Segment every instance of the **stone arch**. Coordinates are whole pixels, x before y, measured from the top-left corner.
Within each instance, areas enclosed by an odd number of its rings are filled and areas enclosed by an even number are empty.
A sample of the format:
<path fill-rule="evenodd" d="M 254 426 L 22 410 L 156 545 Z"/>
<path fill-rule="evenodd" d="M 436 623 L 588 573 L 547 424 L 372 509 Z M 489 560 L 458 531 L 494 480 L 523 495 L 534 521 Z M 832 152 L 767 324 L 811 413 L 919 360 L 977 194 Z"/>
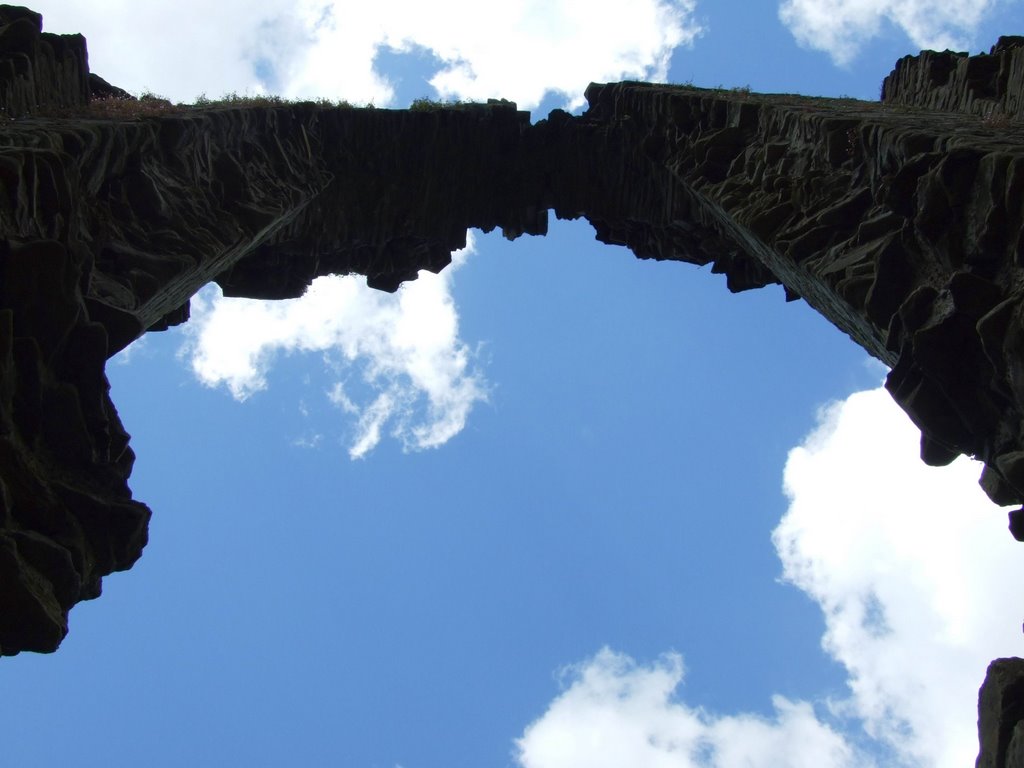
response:
<path fill-rule="evenodd" d="M 399 111 L 294 104 L 211 104 L 196 109 L 130 99 L 88 71 L 84 38 L 43 34 L 38 13 L 2 9 L 0 104 L 13 119 L 0 130 L 0 175 L 9 194 L 0 221 L 0 582 L 0 654 L 55 650 L 66 632 L 69 607 L 99 594 L 102 575 L 132 566 L 146 542 L 149 508 L 132 498 L 127 483 L 134 457 L 107 391 L 104 361 L 144 332 L 161 330 L 187 319 L 189 297 L 212 280 L 228 295 L 275 299 L 298 296 L 317 275 L 363 273 L 371 286 L 390 291 L 422 269 L 441 270 L 471 226 L 513 237 L 545 234 L 549 210 L 561 218 L 585 217 L 605 243 L 625 245 L 639 257 L 710 265 L 735 292 L 779 282 L 893 370 L 886 386 L 922 431 L 922 458 L 939 465 L 964 452 L 986 462 L 982 485 L 1001 504 L 1024 502 L 1022 281 L 1024 148 L 1016 81 L 1008 89 L 977 88 L 975 57 L 929 53 L 903 59 L 886 81 L 881 103 L 629 83 L 590 86 L 588 111 L 577 117 L 558 110 L 534 125 L 508 101 Z M 1005 38 L 985 58 L 983 70 L 1021 74 L 1024 40 Z M 1013 513 L 1011 531 L 1024 538 L 1024 526 Z"/>

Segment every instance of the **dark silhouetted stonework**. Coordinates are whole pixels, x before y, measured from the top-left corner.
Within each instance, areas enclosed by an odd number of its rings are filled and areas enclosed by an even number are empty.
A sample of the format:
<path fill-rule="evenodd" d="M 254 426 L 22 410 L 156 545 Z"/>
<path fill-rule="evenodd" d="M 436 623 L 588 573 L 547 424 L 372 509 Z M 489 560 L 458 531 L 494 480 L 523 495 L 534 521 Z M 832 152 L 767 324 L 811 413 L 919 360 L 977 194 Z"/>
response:
<path fill-rule="evenodd" d="M 88 311 L 88 298 L 94 258 L 82 238 L 92 239 L 94 230 L 83 230 L 84 191 L 76 162 L 69 161 L 77 148 L 71 133 L 62 144 L 50 145 L 41 133 L 20 143 L 5 131 L 10 119 L 40 107 L 63 109 L 84 107 L 90 97 L 84 37 L 40 34 L 41 17 L 24 8 L 0 7 L 0 102 L 5 122 L 0 125 L 0 289 L 0 654 L 54 650 L 67 632 L 67 613 L 76 602 L 100 595 L 102 575 L 131 567 L 145 546 L 149 509 L 132 499 L 127 483 L 134 458 L 110 397 L 104 367 L 110 352 L 108 328 Z"/>
<path fill-rule="evenodd" d="M 1015 658 L 995 659 L 989 666 L 985 681 L 979 692 L 978 720 L 980 751 L 975 768 L 1024 768 L 1024 659 Z"/>
<path fill-rule="evenodd" d="M 78 601 L 99 595 L 101 576 L 133 565 L 145 543 L 149 509 L 132 499 L 127 484 L 133 456 L 108 394 L 104 361 L 148 330 L 161 330 L 188 319 L 188 301 L 206 282 L 217 281 L 227 295 L 272 299 L 296 297 L 320 274 L 359 273 L 374 287 L 391 291 L 423 269 L 442 270 L 471 226 L 508 235 L 545 234 L 549 210 L 560 218 L 586 217 L 602 242 L 627 246 L 639 257 L 711 265 L 733 292 L 781 283 L 788 299 L 803 299 L 891 369 L 886 386 L 922 431 L 922 459 L 944 465 L 963 452 L 986 462 L 981 485 L 1001 505 L 1024 500 L 1024 38 L 1002 38 L 987 56 L 928 52 L 902 59 L 885 82 L 881 103 L 634 83 L 590 85 L 587 111 L 578 118 L 557 110 L 535 125 L 509 102 L 408 111 L 324 107 L 316 104 L 236 105 L 98 110 L 101 98 L 127 103 L 127 94 L 89 71 L 84 38 L 41 33 L 41 17 L 25 8 L 0 8 L 0 251 L 0 654 L 55 650 L 66 632 L 68 610 Z M 1024 749 L 1000 721 L 997 738 L 1001 755 Z M 1024 539 L 1024 513 L 1013 513 L 1010 532 Z"/>
<path fill-rule="evenodd" d="M 1024 36 L 1004 36 L 992 47 L 989 55 L 969 56 L 965 53 L 948 51 L 941 52 L 925 51 L 917 56 L 907 56 L 898 61 L 895 68 L 883 83 L 882 100 L 888 104 L 970 114 L 982 117 L 1004 115 L 1024 118 L 1024 59 L 1013 51 L 1024 46 Z"/>

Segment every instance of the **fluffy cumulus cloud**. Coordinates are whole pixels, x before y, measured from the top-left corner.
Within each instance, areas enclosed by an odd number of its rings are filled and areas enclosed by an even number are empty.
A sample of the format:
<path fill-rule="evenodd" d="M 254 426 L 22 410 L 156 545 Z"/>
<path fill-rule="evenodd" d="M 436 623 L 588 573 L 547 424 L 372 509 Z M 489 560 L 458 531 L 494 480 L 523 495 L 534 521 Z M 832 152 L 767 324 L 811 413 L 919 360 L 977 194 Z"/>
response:
<path fill-rule="evenodd" d="M 216 3 L 182 0 L 173 4 L 119 0 L 36 0 L 51 31 L 82 32 L 89 38 L 93 69 L 128 90 L 151 89 L 183 102 L 203 92 L 215 97 L 226 91 L 279 92 L 292 97 L 323 97 L 389 106 L 394 96 L 394 85 L 374 65 L 381 50 L 429 52 L 440 65 L 431 82 L 441 97 L 464 99 L 509 98 L 526 108 L 535 107 L 547 93 L 559 94 L 572 107 L 583 105 L 582 91 L 591 80 L 665 79 L 673 49 L 691 43 L 701 32 L 693 16 L 696 0 L 594 0 L 584 3 L 573 0 L 509 0 L 499 4 L 452 0 L 424 3 L 413 0 L 378 0 L 370 4 L 338 0 L 223 0 Z"/>
<path fill-rule="evenodd" d="M 670 653 L 652 665 L 640 666 L 628 657 L 605 648 L 583 664 L 566 671 L 568 685 L 543 716 L 528 727 L 516 744 L 519 763 L 524 768 L 695 768 L 703 766 L 723 768 L 864 768 L 865 763 L 837 732 L 819 720 L 809 704 L 774 697 L 774 716 L 770 719 L 749 715 L 716 717 L 682 702 L 675 696 L 684 676 L 681 656 Z"/>
<path fill-rule="evenodd" d="M 844 65 L 851 61 L 865 42 L 879 34 L 885 25 L 891 24 L 903 31 L 917 48 L 940 50 L 950 49 L 961 50 L 967 48 L 980 22 L 997 5 L 997 0 L 961 0 L 955 3 L 944 0 L 785 0 L 780 4 L 779 17 L 802 45 L 828 52 L 837 64 Z"/>
<path fill-rule="evenodd" d="M 883 389 L 855 394 L 824 412 L 820 428 L 789 456 L 784 481 L 792 505 L 774 535 L 787 579 L 810 595 L 823 609 L 827 628 L 822 647 L 848 669 L 851 694 L 846 709 L 863 720 L 869 734 L 893 747 L 908 763 L 925 766 L 970 765 L 978 746 L 975 726 L 977 689 L 990 659 L 1019 651 L 1024 598 L 1006 586 L 1024 580 L 1024 566 L 1018 546 L 1007 532 L 1005 514 L 989 502 L 977 485 L 980 465 L 962 458 L 947 468 L 929 468 L 916 459 L 919 434 Z"/>
<path fill-rule="evenodd" d="M 692 42 L 701 30 L 692 17 L 695 0 L 646 0 L 628 3 L 600 0 L 584 3 L 567 0 L 505 2 L 497 5 L 467 0 L 427 3 L 387 0 L 357 7 L 342 1 L 305 0 L 301 11 L 313 42 L 293 65 L 289 88 L 297 95 L 347 92 L 348 83 L 359 83 L 357 98 L 388 104 L 393 92 L 385 77 L 372 68 L 371 61 L 377 49 L 428 51 L 440 61 L 440 68 L 430 82 L 442 97 L 480 100 L 492 97 L 510 98 L 524 108 L 534 108 L 548 92 L 561 94 L 572 108 L 583 104 L 582 91 L 590 81 L 632 78 L 663 80 L 667 75 L 670 56 L 676 47 Z"/>
<path fill-rule="evenodd" d="M 266 37 L 265 24 L 274 19 L 285 21 L 276 37 L 294 47 L 302 30 L 296 23 L 288 21 L 289 0 L 225 0 L 213 3 L 185 0 L 172 3 L 147 0 L 33 0 L 31 7 L 44 15 L 44 30 L 62 33 L 83 33 L 88 41 L 91 70 L 113 83 L 135 93 L 148 90 L 178 101 L 190 101 L 203 92 L 215 97 L 229 91 L 258 92 L 261 87 L 254 65 L 261 53 L 253 48 Z"/>
<path fill-rule="evenodd" d="M 775 697 L 773 719 L 744 715 L 714 715 L 681 700 L 682 660 L 673 654 L 647 667 L 606 649 L 568 673 L 568 686 L 516 743 L 523 768 L 637 765 L 661 768 L 870 765 L 869 753 L 886 756 L 880 762 L 926 768 L 948 768 L 972 764 L 977 751 L 976 694 L 990 659 L 1019 652 L 1024 599 L 1010 586 L 1024 581 L 1024 560 L 1006 529 L 1006 516 L 986 499 L 976 484 L 980 466 L 963 458 L 947 468 L 928 468 L 917 459 L 919 434 L 883 389 L 858 393 L 822 411 L 819 427 L 789 454 L 784 483 L 791 505 L 773 535 L 786 580 L 808 594 L 821 607 L 827 624 L 822 649 L 847 669 L 848 696 L 813 704 Z"/>
<path fill-rule="evenodd" d="M 473 352 L 459 336 L 458 316 L 450 291 L 452 275 L 473 245 L 453 255 L 453 264 L 440 275 L 425 273 L 392 295 L 369 289 L 359 277 L 319 277 L 300 299 L 272 302 L 223 297 L 214 286 L 193 299 L 192 319 L 185 329 L 189 339 L 182 351 L 199 380 L 210 386 L 224 386 L 240 401 L 267 387 L 267 372 L 281 354 L 317 352 L 334 364 L 337 380 L 325 395 L 354 423 L 349 452 L 354 459 L 368 454 L 387 433 L 399 440 L 406 449 L 416 450 L 440 446 L 461 431 L 473 406 L 486 397 L 486 383 L 473 365 Z M 365 402 L 347 392 L 345 382 L 356 369 Z"/>

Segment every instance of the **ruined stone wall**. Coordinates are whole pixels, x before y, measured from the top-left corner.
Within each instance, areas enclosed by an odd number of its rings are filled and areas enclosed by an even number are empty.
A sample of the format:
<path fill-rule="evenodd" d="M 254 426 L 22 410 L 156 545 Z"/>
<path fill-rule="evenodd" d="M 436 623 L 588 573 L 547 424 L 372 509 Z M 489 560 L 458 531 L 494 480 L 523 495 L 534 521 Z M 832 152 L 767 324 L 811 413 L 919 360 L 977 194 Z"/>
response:
<path fill-rule="evenodd" d="M 640 141 L 649 157 L 672 173 L 685 222 L 717 231 L 735 263 L 757 263 L 893 370 L 886 386 L 923 432 L 922 457 L 931 464 L 947 463 L 962 452 L 987 462 L 985 488 L 996 501 L 1006 504 L 1024 499 L 1024 465 L 1019 465 L 1023 395 L 1015 369 L 1020 358 L 1021 255 L 1024 251 L 1024 123 L 995 126 L 974 115 L 939 113 L 854 101 L 687 90 L 647 84 L 592 86 L 588 119 L 643 126 Z"/>
<path fill-rule="evenodd" d="M 26 8 L 14 6 L 0 6 L 0 114 L 9 119 L 23 116 L 44 106 L 53 108 L 82 107 L 88 102 L 90 94 L 88 61 L 85 38 L 81 35 L 59 35 L 42 32 L 42 16 Z"/>
<path fill-rule="evenodd" d="M 893 370 L 886 386 L 922 431 L 922 458 L 939 465 L 964 452 L 987 462 L 982 486 L 1000 503 L 1024 502 L 1024 127 L 1020 121 L 1024 39 L 1005 38 L 986 56 L 926 53 L 899 61 L 879 103 L 630 83 L 590 86 L 588 111 L 577 117 L 558 110 L 536 125 L 507 101 L 419 111 L 330 108 L 313 104 L 97 111 L 92 98 L 125 95 L 89 72 L 84 39 L 42 34 L 40 16 L 24 9 L 0 8 L 0 179 L 0 415 L 0 654 L 57 649 L 74 603 L 99 595 L 102 575 L 131 566 L 143 551 L 150 512 L 127 488 L 133 456 L 109 395 L 103 362 L 140 335 L 186 320 L 190 296 L 213 280 L 229 295 L 271 299 L 298 296 L 317 275 L 363 273 L 373 287 L 391 291 L 423 269 L 439 271 L 465 242 L 466 228 L 502 229 L 508 237 L 546 233 L 547 216 L 589 219 L 601 241 L 628 246 L 638 257 L 710 265 L 734 292 L 781 282 L 789 300 L 804 300 Z M 1011 530 L 1024 538 L 1024 519 L 1016 512 Z"/>
<path fill-rule="evenodd" d="M 989 666 L 984 683 L 979 691 L 979 734 L 980 750 L 976 768 L 1021 768 L 1024 764 L 1024 659 L 1015 658 L 995 659 Z"/>
<path fill-rule="evenodd" d="M 109 353 L 107 328 L 90 315 L 85 301 L 93 255 L 80 245 L 83 223 L 80 178 L 70 156 L 74 145 L 50 146 L 34 138 L 13 149 L 5 133 L 0 153 L 0 315 L 0 654 L 54 650 L 67 632 L 67 613 L 75 603 L 100 595 L 102 575 L 132 566 L 146 542 L 149 509 L 132 499 L 127 483 L 134 457 L 109 395 L 104 366 Z M 71 108 L 83 106 L 88 98 L 88 71 L 83 37 L 40 34 L 41 17 L 25 9 L 2 7 L 0 11 L 0 106 L 4 115 L 17 116 L 40 107 Z"/>
<path fill-rule="evenodd" d="M 1006 36 L 1000 38 L 987 55 L 970 56 L 966 53 L 925 51 L 916 56 L 907 56 L 899 60 L 891 74 L 885 78 L 882 88 L 882 102 L 895 106 L 918 107 L 934 111 L 957 112 L 993 119 L 998 123 L 1000 117 L 1024 118 L 1024 36 Z"/>

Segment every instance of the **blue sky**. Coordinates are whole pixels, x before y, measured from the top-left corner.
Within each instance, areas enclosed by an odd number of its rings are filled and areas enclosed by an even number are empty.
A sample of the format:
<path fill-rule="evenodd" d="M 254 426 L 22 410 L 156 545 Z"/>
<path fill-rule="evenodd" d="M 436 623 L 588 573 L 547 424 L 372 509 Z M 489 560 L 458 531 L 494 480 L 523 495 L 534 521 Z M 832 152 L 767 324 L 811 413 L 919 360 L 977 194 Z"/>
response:
<path fill-rule="evenodd" d="M 139 457 L 131 487 L 154 511 L 150 543 L 135 569 L 105 579 L 103 598 L 74 608 L 69 636 L 54 656 L 23 654 L 0 662 L 0 689 L 10 704 L 0 730 L 4 765 L 499 767 L 959 766 L 974 760 L 975 696 L 990 658 L 1021 653 L 1021 598 L 1005 590 L 1024 574 L 1004 513 L 984 499 L 969 461 L 934 470 L 917 461 L 917 434 L 878 386 L 885 371 L 801 302 L 786 304 L 778 288 L 731 296 L 721 277 L 683 264 L 639 262 L 626 250 L 597 244 L 586 221 L 552 222 L 550 236 L 510 241 L 477 232 L 451 268 L 387 295 L 367 290 L 361 278 L 321 279 L 302 300 L 266 305 L 201 293 L 188 326 L 144 338 L 108 366 L 114 397 Z M 93 71 L 132 91 L 150 90 L 180 101 L 232 91 L 336 98 L 398 108 L 419 97 L 513 99 L 540 119 L 553 107 L 580 105 L 586 83 L 631 78 L 874 99 L 895 59 L 926 46 L 987 50 L 997 37 L 1024 29 L 1020 2 L 790 0 L 786 2 L 466 3 L 187 2 L 171 3 L 37 1 L 47 30 L 87 35 Z"/>

